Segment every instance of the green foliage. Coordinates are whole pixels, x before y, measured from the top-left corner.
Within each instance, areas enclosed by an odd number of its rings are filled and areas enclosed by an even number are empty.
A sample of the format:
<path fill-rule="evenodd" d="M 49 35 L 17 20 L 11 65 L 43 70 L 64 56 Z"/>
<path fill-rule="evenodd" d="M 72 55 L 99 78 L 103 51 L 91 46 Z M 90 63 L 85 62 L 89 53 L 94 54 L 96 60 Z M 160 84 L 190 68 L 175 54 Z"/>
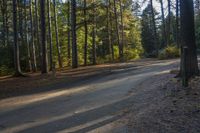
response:
<path fill-rule="evenodd" d="M 151 6 L 149 4 L 144 10 L 142 14 L 141 24 L 142 28 L 141 31 L 142 45 L 144 49 L 144 55 L 147 57 L 155 57 L 156 53 L 156 49 L 157 45 L 155 39 L 153 26 L 151 10 Z"/>
<path fill-rule="evenodd" d="M 0 76 L 5 76 L 11 74 L 13 74 L 14 70 L 9 68 L 5 65 L 1 65 L 3 66 L 0 66 Z"/>
<path fill-rule="evenodd" d="M 175 47 L 177 46 L 171 45 L 169 46 L 168 46 L 159 52 L 159 54 L 158 58 L 162 60 L 163 59 L 170 59 L 180 57 L 180 52 L 179 48 Z"/>

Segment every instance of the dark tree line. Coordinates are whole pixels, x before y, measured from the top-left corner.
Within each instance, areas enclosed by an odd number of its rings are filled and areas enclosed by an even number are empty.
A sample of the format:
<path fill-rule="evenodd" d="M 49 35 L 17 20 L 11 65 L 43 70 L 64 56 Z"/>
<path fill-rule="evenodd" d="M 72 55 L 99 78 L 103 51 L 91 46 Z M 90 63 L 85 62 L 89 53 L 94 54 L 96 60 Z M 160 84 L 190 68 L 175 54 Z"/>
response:
<path fill-rule="evenodd" d="M 140 5 L 137 1 L 127 0 L 68 0 L 64 2 L 56 0 L 5 0 L 0 0 L 1 7 L 0 18 L 0 32 L 1 39 L 0 54 L 3 58 L 0 65 L 0 69 L 11 70 L 13 67 L 15 75 L 22 75 L 22 71 L 28 71 L 35 72 L 39 70 L 43 73 L 47 73 L 57 67 L 62 68 L 68 66 L 75 68 L 81 65 L 93 65 L 104 62 L 123 61 L 134 59 L 144 56 L 149 57 L 158 57 L 162 50 L 171 46 L 175 46 L 182 49 L 183 47 L 187 46 L 189 50 L 188 61 L 188 72 L 190 76 L 197 74 L 198 72 L 196 48 L 196 44 L 199 44 L 199 31 L 198 26 L 200 15 L 199 0 L 195 0 L 195 7 L 193 7 L 193 1 L 187 0 L 169 0 L 165 1 L 161 0 L 157 0 L 160 4 L 160 12 L 154 8 L 154 0 L 143 0 L 148 3 L 145 9 L 141 10 Z M 167 2 L 167 7 L 165 7 L 164 2 Z"/>

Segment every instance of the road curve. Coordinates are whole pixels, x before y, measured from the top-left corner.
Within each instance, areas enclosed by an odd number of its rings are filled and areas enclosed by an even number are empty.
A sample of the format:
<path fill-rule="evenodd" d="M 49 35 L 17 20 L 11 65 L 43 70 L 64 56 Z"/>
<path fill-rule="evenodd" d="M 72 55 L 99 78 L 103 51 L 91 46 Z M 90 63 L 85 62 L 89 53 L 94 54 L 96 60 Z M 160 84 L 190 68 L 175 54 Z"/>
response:
<path fill-rule="evenodd" d="M 110 74 L 102 76 L 97 79 L 93 80 L 85 80 L 86 84 L 73 87 L 69 89 L 64 87 L 56 91 L 52 91 L 34 95 L 23 96 L 12 98 L 7 99 L 0 101 L 0 133 L 50 133 L 61 132 L 65 133 L 72 132 L 79 133 L 88 132 L 117 120 L 121 118 L 121 112 L 129 106 L 135 103 L 132 101 L 138 102 L 138 100 L 142 98 L 143 92 L 137 86 L 155 75 L 161 74 L 171 71 L 169 70 L 177 66 L 177 60 L 170 60 L 168 61 L 162 61 L 156 62 L 152 64 L 139 67 L 127 68 L 115 70 L 111 70 Z"/>

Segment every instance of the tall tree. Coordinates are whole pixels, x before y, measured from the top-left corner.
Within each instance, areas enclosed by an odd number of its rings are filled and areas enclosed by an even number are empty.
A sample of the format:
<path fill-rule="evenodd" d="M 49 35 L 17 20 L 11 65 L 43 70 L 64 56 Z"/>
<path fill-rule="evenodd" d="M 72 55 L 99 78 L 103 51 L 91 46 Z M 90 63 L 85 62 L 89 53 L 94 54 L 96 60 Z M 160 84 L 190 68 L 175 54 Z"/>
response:
<path fill-rule="evenodd" d="M 96 63 L 96 9 L 94 0 L 93 1 L 94 6 L 93 9 L 93 15 L 92 30 L 92 64 L 95 65 Z"/>
<path fill-rule="evenodd" d="M 33 22 L 33 15 L 32 11 L 33 13 L 32 8 L 32 0 L 30 0 L 30 4 L 29 2 L 30 6 L 29 9 L 30 19 L 30 23 L 31 37 L 31 54 L 32 66 L 33 72 L 36 72 L 37 70 L 36 53 L 35 44 L 34 40 L 35 40 L 34 36 L 34 32 L 33 25 L 34 27 Z"/>
<path fill-rule="evenodd" d="M 51 5 L 51 4 L 50 0 L 47 0 L 47 7 L 48 21 L 48 33 L 49 47 L 49 59 L 50 63 L 49 61 L 50 67 L 50 71 L 52 71 L 53 67 L 53 45 L 52 38 L 51 23 L 51 7 L 50 9 Z"/>
<path fill-rule="evenodd" d="M 171 0 L 167 0 L 168 4 L 168 17 L 167 30 L 167 40 L 168 46 L 171 42 L 171 38 L 170 40 L 171 32 L 171 15 L 172 17 L 171 12 Z"/>
<path fill-rule="evenodd" d="M 180 11 L 181 29 L 181 42 L 182 48 L 185 47 L 189 48 L 188 49 L 186 59 L 186 64 L 187 64 L 186 68 L 187 76 L 189 77 L 200 74 L 199 73 L 197 57 L 196 46 L 195 41 L 195 37 L 194 20 L 194 10 L 193 1 L 191 0 L 181 0 L 180 3 Z M 182 62 L 183 62 L 184 58 L 182 53 L 181 62 Z M 183 64 L 181 63 L 181 68 Z"/>
<path fill-rule="evenodd" d="M 88 1 L 84 0 L 84 24 L 85 36 L 85 40 L 84 44 L 85 42 L 84 47 L 84 64 L 86 67 L 87 63 L 87 54 L 88 40 L 88 30 L 87 17 L 87 2 Z"/>
<path fill-rule="evenodd" d="M 54 18 L 55 26 L 54 24 L 55 28 L 56 40 L 56 45 L 57 49 L 58 59 L 59 67 L 62 68 L 63 66 L 61 56 L 61 47 L 59 41 L 58 28 L 57 17 L 56 6 L 56 2 L 57 1 L 53 0 L 53 3 L 54 7 L 53 5 L 54 9 Z"/>
<path fill-rule="evenodd" d="M 76 68 L 78 67 L 78 63 L 77 48 L 77 42 L 76 27 L 77 27 L 76 24 L 77 26 L 76 21 L 76 0 L 71 0 L 71 23 L 72 39 L 72 68 Z"/>
<path fill-rule="evenodd" d="M 42 64 L 42 50 L 41 46 L 42 48 L 40 41 L 39 26 L 38 11 L 38 0 L 35 0 L 34 3 L 35 13 L 34 17 L 33 17 L 35 21 L 34 31 L 35 37 L 35 41 L 36 39 L 35 43 L 38 48 L 39 58 L 40 64 Z"/>
<path fill-rule="evenodd" d="M 155 19 L 155 14 L 153 6 L 153 0 L 150 0 L 151 14 L 152 18 L 153 30 L 154 37 L 154 41 L 156 45 L 156 55 L 158 55 L 159 46 L 158 41 L 157 35 L 157 31 Z"/>
<path fill-rule="evenodd" d="M 123 55 L 122 48 L 120 42 L 119 29 L 118 19 L 117 6 L 116 0 L 112 1 L 114 2 L 114 7 L 115 21 L 116 31 L 117 39 L 117 43 L 119 47 L 119 59 L 122 60 L 123 59 Z"/>
<path fill-rule="evenodd" d="M 123 56 L 124 50 L 123 51 L 124 48 L 124 28 L 123 15 L 123 9 L 122 2 L 123 1 L 119 0 L 120 7 L 120 11 L 121 23 L 121 53 Z"/>
<path fill-rule="evenodd" d="M 31 71 L 32 71 L 32 66 L 31 57 L 30 50 L 29 35 L 28 24 L 27 17 L 28 19 L 27 12 L 27 7 L 26 3 L 27 5 L 26 0 L 24 0 L 24 10 L 25 22 L 24 26 L 25 24 L 24 30 L 25 28 L 25 36 L 27 51 L 27 65 L 28 63 L 27 67 L 28 65 L 28 70 Z"/>
<path fill-rule="evenodd" d="M 45 0 L 41 0 L 40 3 L 40 15 L 41 25 L 40 23 L 41 31 L 41 36 L 42 52 L 42 63 L 41 72 L 44 73 L 48 73 L 48 64 L 47 60 L 48 62 L 47 55 L 47 50 L 46 35 L 46 24 L 45 19 L 46 21 L 45 16 L 46 12 L 45 11 Z"/>
<path fill-rule="evenodd" d="M 179 37 L 180 39 L 179 34 L 179 0 L 176 0 L 176 41 L 177 47 L 181 47 L 180 46 L 179 42 L 180 43 Z"/>
<path fill-rule="evenodd" d="M 68 11 L 67 15 L 68 23 L 67 21 L 68 30 L 67 28 L 68 32 L 67 30 L 68 34 L 68 45 L 67 43 L 68 47 L 67 45 L 68 59 L 68 65 L 70 65 L 71 61 L 71 30 L 70 25 L 71 27 L 70 14 L 70 1 L 72 0 L 68 0 L 68 4 L 67 2 L 68 6 Z"/>
<path fill-rule="evenodd" d="M 163 0 L 160 0 L 161 10 L 162 24 L 163 28 L 162 26 L 162 38 L 164 42 L 163 41 L 164 45 L 165 47 L 167 43 L 167 39 L 166 28 L 166 24 L 165 20 L 164 7 Z"/>
<path fill-rule="evenodd" d="M 106 4 L 107 9 L 106 7 L 107 11 L 106 9 L 107 21 L 107 32 L 108 40 L 107 38 L 108 41 L 109 49 L 108 49 L 110 57 L 110 61 L 115 59 L 113 59 L 114 57 L 114 55 L 112 59 L 112 48 L 111 44 L 112 46 L 111 42 L 112 44 L 111 39 L 111 27 L 110 22 L 111 24 L 110 20 L 110 16 L 111 18 L 110 13 L 110 0 L 107 0 L 107 6 Z"/>
<path fill-rule="evenodd" d="M 18 41 L 17 37 L 18 38 L 17 23 L 17 0 L 13 0 L 13 4 L 12 2 L 13 6 L 13 29 L 14 33 L 13 31 L 14 35 L 14 56 L 15 72 L 15 76 L 19 76 L 22 75 L 21 70 L 20 62 L 19 51 L 19 46 Z"/>
<path fill-rule="evenodd" d="M 112 26 L 113 28 L 113 23 L 112 18 L 113 20 L 112 11 L 112 5 L 111 0 L 108 0 L 109 6 L 108 6 L 110 11 L 109 14 L 109 18 L 108 22 L 109 20 L 110 30 L 110 36 L 111 42 L 110 43 L 111 47 L 112 61 L 114 61 L 114 52 L 113 41 L 112 34 L 113 36 Z"/>

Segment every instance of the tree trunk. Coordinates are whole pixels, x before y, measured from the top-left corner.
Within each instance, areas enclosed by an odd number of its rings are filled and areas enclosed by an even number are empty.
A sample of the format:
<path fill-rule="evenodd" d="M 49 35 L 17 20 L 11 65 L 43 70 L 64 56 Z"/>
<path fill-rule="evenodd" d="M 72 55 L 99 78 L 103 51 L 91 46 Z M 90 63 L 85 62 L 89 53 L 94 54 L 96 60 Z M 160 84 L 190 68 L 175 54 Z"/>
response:
<path fill-rule="evenodd" d="M 111 35 L 110 28 L 111 30 L 110 23 L 110 2 L 109 1 L 111 0 L 107 0 L 107 9 L 106 13 L 107 17 L 107 27 L 108 41 L 108 46 L 109 50 L 108 48 L 109 55 L 109 59 L 110 61 L 113 60 L 112 58 L 112 54 L 111 50 L 112 52 L 111 43 Z"/>
<path fill-rule="evenodd" d="M 70 22 L 70 0 L 68 0 L 68 16 L 67 14 L 68 22 L 68 63 L 69 67 L 71 63 L 71 32 L 70 25 L 71 27 Z"/>
<path fill-rule="evenodd" d="M 71 0 L 71 24 L 72 38 L 72 68 L 76 68 L 78 67 L 78 63 L 77 48 L 77 43 L 76 28 L 76 0 Z"/>
<path fill-rule="evenodd" d="M 154 1 L 150 0 L 151 9 L 152 19 L 153 28 L 154 34 L 153 32 L 154 36 L 154 42 L 156 46 L 156 55 L 158 55 L 159 47 L 157 36 L 157 32 L 155 19 L 155 15 L 153 6 L 153 2 Z"/>
<path fill-rule="evenodd" d="M 41 71 L 43 74 L 46 73 L 48 73 L 48 65 L 46 64 L 48 64 L 47 60 L 48 62 L 47 55 L 47 51 L 46 36 L 46 29 L 45 14 L 46 14 L 45 11 L 45 0 L 41 0 L 40 3 L 40 12 L 41 16 L 40 14 L 41 19 L 40 17 L 41 21 L 41 26 L 40 24 L 41 28 L 41 36 L 42 52 L 42 65 L 41 69 L 42 67 Z"/>
<path fill-rule="evenodd" d="M 48 30 L 49 44 L 49 59 L 50 63 L 49 61 L 50 67 L 50 69 L 48 70 L 52 71 L 53 67 L 53 46 L 52 39 L 51 24 L 51 7 L 50 9 L 51 5 L 50 2 L 51 4 L 50 0 L 47 0 L 47 7 L 48 21 Z"/>
<path fill-rule="evenodd" d="M 198 64 L 197 57 L 196 47 L 195 40 L 195 36 L 194 19 L 194 12 L 193 1 L 189 0 L 181 0 L 180 3 L 180 10 L 181 28 L 181 42 L 182 50 L 184 46 L 188 47 L 188 54 L 186 57 L 186 64 L 187 64 L 186 68 L 187 76 L 189 77 L 194 76 L 199 74 Z M 182 53 L 181 64 L 181 71 L 183 67 L 183 55 Z"/>
<path fill-rule="evenodd" d="M 120 6 L 120 10 L 121 24 L 121 33 L 122 31 L 121 36 L 122 36 L 121 39 L 121 51 L 122 49 L 121 53 L 123 57 L 124 51 L 124 28 L 123 15 L 123 9 L 121 0 L 119 0 L 120 4 L 119 2 Z"/>
<path fill-rule="evenodd" d="M 39 58 L 40 62 L 40 67 L 42 70 L 41 66 L 42 68 L 42 50 L 41 46 L 42 48 L 40 41 L 39 26 L 38 11 L 38 0 L 35 0 L 34 2 L 35 6 L 34 4 L 35 10 L 35 28 L 34 26 L 35 30 L 35 34 L 34 32 L 36 39 L 36 43 L 35 43 L 38 47 Z"/>
<path fill-rule="evenodd" d="M 180 46 L 180 42 L 179 37 L 180 39 L 179 32 L 179 0 L 176 0 L 176 42 L 178 49 Z"/>
<path fill-rule="evenodd" d="M 27 51 L 27 62 L 28 70 L 31 71 L 32 71 L 32 65 L 30 51 L 30 50 L 29 35 L 27 23 L 27 11 L 26 4 L 26 0 L 24 0 L 24 11 L 25 23 L 24 27 L 25 25 L 24 30 L 25 28 L 25 36 Z"/>
<path fill-rule="evenodd" d="M 94 4 L 93 10 L 93 19 L 92 34 L 92 64 L 95 65 L 96 65 L 96 9 Z M 94 1 L 92 2 L 94 3 Z"/>
<path fill-rule="evenodd" d="M 122 52 L 122 48 L 120 42 L 119 31 L 118 20 L 117 9 L 116 5 L 117 7 L 116 2 L 116 0 L 114 0 L 114 7 L 115 21 L 116 30 L 117 38 L 117 43 L 119 47 L 119 58 L 121 61 L 123 57 Z"/>
<path fill-rule="evenodd" d="M 164 9 L 163 0 L 160 0 L 161 10 L 161 12 L 162 16 L 161 14 L 162 20 L 162 25 L 163 25 L 162 29 L 163 27 L 162 32 L 162 38 L 164 42 L 164 46 L 168 45 L 167 44 L 167 40 L 166 27 L 165 18 Z"/>
<path fill-rule="evenodd" d="M 33 22 L 32 7 L 32 0 L 30 2 L 30 6 L 29 10 L 30 14 L 30 23 L 31 37 L 31 52 L 32 50 L 31 55 L 31 59 L 33 64 L 32 65 L 33 72 L 36 72 L 37 70 L 36 55 L 35 48 L 35 46 L 34 39 L 35 41 L 34 37 Z"/>
<path fill-rule="evenodd" d="M 170 35 L 171 37 L 171 0 L 167 0 L 168 2 L 168 19 L 167 32 L 167 42 L 169 46 L 171 42 Z"/>
<path fill-rule="evenodd" d="M 58 30 L 57 18 L 56 7 L 56 2 L 57 1 L 53 0 L 53 3 L 54 7 L 53 5 L 54 9 L 54 19 L 55 25 L 53 26 L 55 26 L 56 40 L 56 45 L 57 49 L 58 59 L 59 67 L 62 68 L 63 66 L 61 56 L 61 49 L 59 41 Z"/>
<path fill-rule="evenodd" d="M 111 51 L 112 57 L 112 61 L 114 61 L 114 53 L 113 40 L 112 36 L 113 34 L 112 27 L 113 29 L 112 17 L 112 13 L 110 10 L 109 17 L 110 19 L 109 20 L 110 24 L 109 22 L 110 28 L 110 33 L 111 39 L 110 37 L 111 41 Z M 111 1 L 109 0 L 109 1 L 109 9 L 112 10 L 112 9 L 111 6 L 112 8 Z"/>
<path fill-rule="evenodd" d="M 19 53 L 19 46 L 17 38 L 18 38 L 17 25 L 17 0 L 13 0 L 13 4 L 12 2 L 13 6 L 13 25 L 14 41 L 14 56 L 15 72 L 15 76 L 19 76 L 22 75 L 21 70 L 20 64 Z"/>
<path fill-rule="evenodd" d="M 85 39 L 84 52 L 84 64 L 86 67 L 87 63 L 87 50 L 88 40 L 87 42 L 88 38 L 88 32 L 87 19 L 87 4 L 86 0 L 84 0 L 84 21 L 85 35 Z"/>

